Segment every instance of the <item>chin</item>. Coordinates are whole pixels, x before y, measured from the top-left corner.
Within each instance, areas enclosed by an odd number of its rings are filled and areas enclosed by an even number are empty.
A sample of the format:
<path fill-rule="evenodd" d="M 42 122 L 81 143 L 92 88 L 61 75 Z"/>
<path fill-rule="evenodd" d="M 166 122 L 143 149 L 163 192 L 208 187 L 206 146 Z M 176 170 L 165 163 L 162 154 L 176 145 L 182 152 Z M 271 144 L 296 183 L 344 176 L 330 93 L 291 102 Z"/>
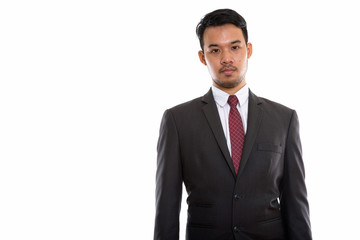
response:
<path fill-rule="evenodd" d="M 224 88 L 234 88 L 240 85 L 243 81 L 243 79 L 239 80 L 235 80 L 227 81 L 216 81 L 216 83 L 220 86 Z"/>

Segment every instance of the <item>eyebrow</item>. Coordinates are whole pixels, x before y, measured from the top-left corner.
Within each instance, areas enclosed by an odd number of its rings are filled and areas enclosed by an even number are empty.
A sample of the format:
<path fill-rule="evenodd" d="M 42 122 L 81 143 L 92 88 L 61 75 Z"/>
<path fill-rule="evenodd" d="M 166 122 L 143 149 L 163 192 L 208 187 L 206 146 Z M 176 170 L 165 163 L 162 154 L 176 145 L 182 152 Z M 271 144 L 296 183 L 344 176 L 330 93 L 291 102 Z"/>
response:
<path fill-rule="evenodd" d="M 213 47 L 217 47 L 220 45 L 216 44 L 211 44 L 207 47 L 209 48 Z M 241 43 L 241 41 L 239 40 L 234 40 L 236 41 L 232 41 L 231 44 L 232 45 L 237 43 Z"/>
<path fill-rule="evenodd" d="M 234 40 L 236 41 L 231 42 L 231 44 L 240 43 L 242 42 L 239 40 Z"/>

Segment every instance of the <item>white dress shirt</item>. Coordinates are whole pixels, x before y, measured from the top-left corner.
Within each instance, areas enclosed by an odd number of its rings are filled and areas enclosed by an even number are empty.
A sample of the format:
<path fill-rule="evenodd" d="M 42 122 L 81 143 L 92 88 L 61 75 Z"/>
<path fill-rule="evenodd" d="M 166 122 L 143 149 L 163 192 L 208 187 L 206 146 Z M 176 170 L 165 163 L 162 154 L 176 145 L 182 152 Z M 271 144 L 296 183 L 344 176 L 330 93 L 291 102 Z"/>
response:
<path fill-rule="evenodd" d="M 230 153 L 231 155 L 231 146 L 229 128 L 229 118 L 230 106 L 227 102 L 230 95 L 214 86 L 212 86 L 212 91 L 217 107 L 219 115 L 222 125 L 227 144 Z M 248 107 L 249 89 L 247 84 L 236 93 L 235 94 L 239 101 L 237 105 L 237 108 L 241 116 L 243 124 L 244 130 L 245 135 L 247 130 Z"/>

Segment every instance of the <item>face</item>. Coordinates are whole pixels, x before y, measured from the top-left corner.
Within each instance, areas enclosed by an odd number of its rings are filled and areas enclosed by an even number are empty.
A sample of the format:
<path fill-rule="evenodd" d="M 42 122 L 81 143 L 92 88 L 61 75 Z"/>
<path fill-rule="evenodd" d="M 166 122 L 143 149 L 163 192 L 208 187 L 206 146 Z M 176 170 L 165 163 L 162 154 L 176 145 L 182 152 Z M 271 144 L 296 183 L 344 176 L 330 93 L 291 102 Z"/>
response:
<path fill-rule="evenodd" d="M 220 26 L 212 26 L 206 28 L 203 36 L 204 44 L 204 51 L 199 51 L 199 57 L 201 62 L 206 65 L 212 78 L 214 85 L 224 91 L 234 93 L 242 88 L 246 84 L 245 77 L 248 66 L 248 60 L 251 56 L 252 52 L 252 47 L 251 43 L 246 44 L 243 34 L 241 29 L 232 24 L 227 24 Z"/>

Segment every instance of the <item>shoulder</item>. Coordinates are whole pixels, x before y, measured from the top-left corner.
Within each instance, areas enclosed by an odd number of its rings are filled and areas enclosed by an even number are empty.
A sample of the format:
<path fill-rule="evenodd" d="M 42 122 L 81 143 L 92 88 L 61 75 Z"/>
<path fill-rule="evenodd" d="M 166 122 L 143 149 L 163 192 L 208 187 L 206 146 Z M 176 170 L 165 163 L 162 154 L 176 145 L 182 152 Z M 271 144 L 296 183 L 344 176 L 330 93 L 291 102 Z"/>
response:
<path fill-rule="evenodd" d="M 278 109 L 279 111 L 290 112 L 294 111 L 294 110 L 285 105 L 284 105 L 281 103 L 276 102 L 268 99 L 267 98 L 259 97 L 259 98 L 262 102 L 263 107 L 265 108 Z"/>
<path fill-rule="evenodd" d="M 179 104 L 169 109 L 168 110 L 172 112 L 179 112 L 191 110 L 191 109 L 203 106 L 202 100 L 201 102 L 202 97 L 198 97 L 198 98 L 193 99 L 189 101 Z"/>
<path fill-rule="evenodd" d="M 189 116 L 193 113 L 197 112 L 201 112 L 202 108 L 207 104 L 215 104 L 211 89 L 206 94 L 200 97 L 198 97 L 189 101 L 179 104 L 167 110 L 167 111 L 177 115 Z"/>
<path fill-rule="evenodd" d="M 202 110 L 201 109 L 203 104 L 201 100 L 201 97 L 194 99 L 177 105 L 166 110 L 165 111 L 162 118 L 161 125 L 161 129 L 166 129 L 170 127 L 175 129 L 176 127 L 177 131 L 179 131 L 185 127 L 188 126 L 201 119 Z"/>
<path fill-rule="evenodd" d="M 198 119 L 202 111 L 202 108 L 204 104 L 201 99 L 203 98 L 199 97 L 183 103 L 182 103 L 170 108 L 165 111 L 164 116 L 166 116 L 179 124 L 182 123 L 189 122 L 188 120 L 193 119 L 191 120 Z"/>
<path fill-rule="evenodd" d="M 250 91 L 250 101 L 254 101 L 255 102 L 263 109 L 264 113 L 268 115 L 273 117 L 273 118 L 277 116 L 283 118 L 292 118 L 292 116 L 297 113 L 296 112 L 295 110 L 285 105 L 268 99 L 263 97 L 259 97 L 254 94 Z"/>

